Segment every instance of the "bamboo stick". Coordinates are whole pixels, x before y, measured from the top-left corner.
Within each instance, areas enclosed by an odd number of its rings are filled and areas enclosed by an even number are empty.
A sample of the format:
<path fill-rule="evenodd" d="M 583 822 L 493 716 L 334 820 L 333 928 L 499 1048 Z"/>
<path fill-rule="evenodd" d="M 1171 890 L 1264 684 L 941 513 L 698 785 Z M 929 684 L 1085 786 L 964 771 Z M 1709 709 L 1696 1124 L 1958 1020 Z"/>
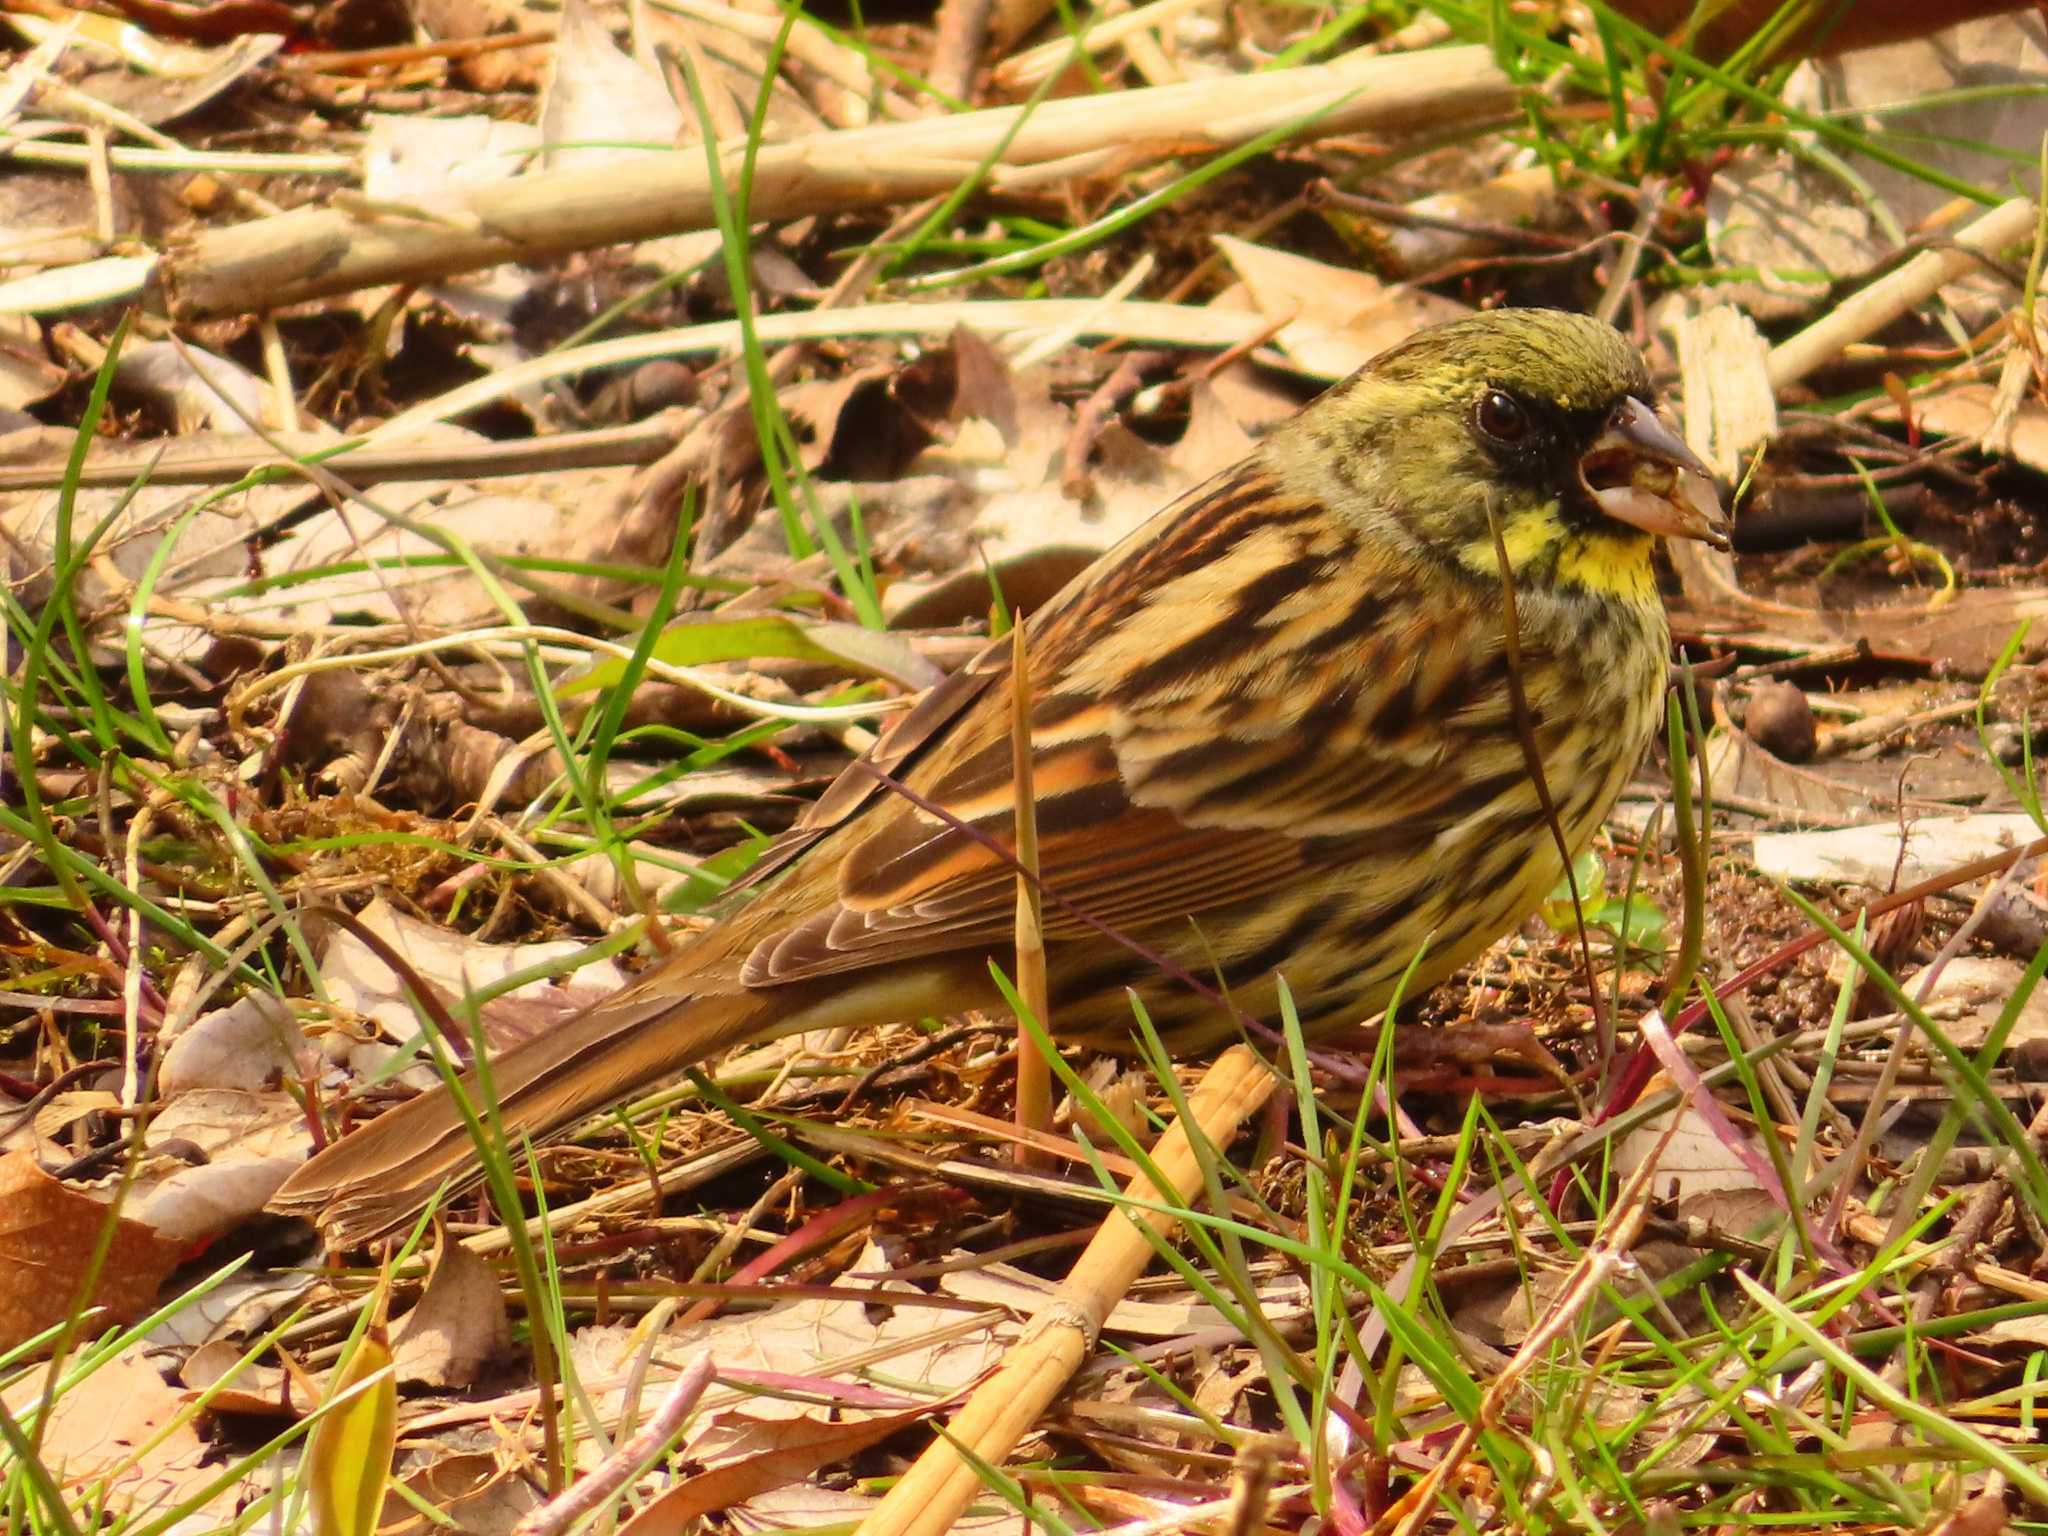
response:
<path fill-rule="evenodd" d="M 983 1383 L 948 1426 L 860 1526 L 856 1536 L 943 1536 L 983 1486 L 973 1466 L 954 1446 L 964 1446 L 982 1461 L 999 1466 L 1086 1358 L 1109 1312 L 1152 1259 L 1155 1250 L 1139 1223 L 1162 1235 L 1173 1223 L 1164 1213 L 1123 1209 L 1111 1215 L 1095 1235 L 1055 1297 L 1036 1316 L 1001 1367 Z M 1195 1121 L 1206 1141 L 1220 1144 L 1269 1097 L 1277 1082 L 1257 1055 L 1242 1044 L 1225 1052 L 1205 1075 L 1189 1101 Z M 1200 1165 L 1184 1124 L 1174 1124 L 1153 1153 L 1156 1167 L 1172 1188 L 1163 1196 L 1145 1176 L 1133 1180 L 1129 1191 L 1135 1198 L 1162 1204 L 1181 1204 L 1200 1185 Z"/>

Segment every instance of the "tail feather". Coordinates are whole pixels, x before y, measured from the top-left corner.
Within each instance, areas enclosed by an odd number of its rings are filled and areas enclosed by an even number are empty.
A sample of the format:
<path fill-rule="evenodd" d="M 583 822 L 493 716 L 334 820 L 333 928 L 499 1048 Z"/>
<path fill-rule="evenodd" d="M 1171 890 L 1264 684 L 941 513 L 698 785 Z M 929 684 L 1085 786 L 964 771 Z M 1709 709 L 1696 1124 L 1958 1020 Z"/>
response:
<path fill-rule="evenodd" d="M 633 998 L 598 1006 L 492 1060 L 492 1079 L 507 1137 L 514 1147 L 523 1139 L 542 1140 L 739 1041 L 778 1033 L 776 1012 L 759 993 L 691 998 Z M 322 1150 L 289 1177 L 268 1202 L 272 1212 L 312 1218 L 338 1247 L 354 1246 L 406 1225 L 441 1188 L 463 1189 L 481 1177 L 481 1166 L 468 1128 L 452 1097 L 442 1089 L 425 1093 Z M 473 1105 L 479 1099 L 473 1069 L 461 1079 Z"/>

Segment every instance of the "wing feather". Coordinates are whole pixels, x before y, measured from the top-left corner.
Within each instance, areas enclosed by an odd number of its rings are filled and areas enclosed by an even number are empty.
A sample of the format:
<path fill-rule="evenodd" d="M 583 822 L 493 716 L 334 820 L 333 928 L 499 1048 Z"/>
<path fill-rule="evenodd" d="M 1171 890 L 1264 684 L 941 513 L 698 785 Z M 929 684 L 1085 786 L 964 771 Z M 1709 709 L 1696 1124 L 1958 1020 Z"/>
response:
<path fill-rule="evenodd" d="M 1033 775 L 1049 942 L 1084 937 L 1092 920 L 1128 934 L 1262 896 L 1333 862 L 1384 853 L 1408 856 L 1455 813 L 1468 785 L 1450 766 L 1464 719 L 1497 726 L 1497 670 L 1457 666 L 1475 615 L 1401 595 L 1395 573 L 1366 568 L 1360 548 L 1332 539 L 1330 522 L 1278 488 L 1253 459 L 1160 514 L 1132 537 L 1140 546 L 1030 621 Z M 800 880 L 802 900 L 766 902 L 738 977 L 747 986 L 776 985 L 956 950 L 1005 946 L 1013 933 L 1015 893 L 1009 641 L 995 643 L 903 718 L 870 759 L 852 766 L 793 833 L 794 852 L 833 842 L 804 867 L 836 870 L 836 885 Z"/>

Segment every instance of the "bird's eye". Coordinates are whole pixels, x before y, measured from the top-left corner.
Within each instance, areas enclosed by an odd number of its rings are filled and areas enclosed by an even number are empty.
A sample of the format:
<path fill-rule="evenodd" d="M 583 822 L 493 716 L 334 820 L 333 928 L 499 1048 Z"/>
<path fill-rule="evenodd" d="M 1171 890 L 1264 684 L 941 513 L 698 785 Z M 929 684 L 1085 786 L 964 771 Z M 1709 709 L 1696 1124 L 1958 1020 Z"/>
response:
<path fill-rule="evenodd" d="M 1498 444 L 1513 445 L 1521 442 L 1530 434 L 1531 424 L 1528 412 L 1518 400 L 1503 390 L 1489 390 L 1481 399 L 1476 410 L 1476 422 L 1481 432 Z"/>

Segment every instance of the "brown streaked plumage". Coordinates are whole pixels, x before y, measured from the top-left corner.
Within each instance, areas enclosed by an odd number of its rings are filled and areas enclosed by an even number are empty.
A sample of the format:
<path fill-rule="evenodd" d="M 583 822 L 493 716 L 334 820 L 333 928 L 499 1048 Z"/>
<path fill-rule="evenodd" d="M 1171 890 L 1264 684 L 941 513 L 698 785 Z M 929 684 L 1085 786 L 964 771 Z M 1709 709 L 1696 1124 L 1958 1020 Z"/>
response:
<path fill-rule="evenodd" d="M 1282 974 L 1308 1027 L 1368 1017 L 1425 943 L 1417 985 L 1433 985 L 1531 912 L 1561 872 L 1513 719 L 1498 555 L 1514 570 L 1522 686 L 1547 784 L 1572 849 L 1587 842 L 1635 765 L 1659 712 L 1668 641 L 1649 559 L 1655 534 L 1719 538 L 1719 511 L 1704 471 L 1651 413 L 1641 357 L 1604 323 L 1549 311 L 1501 311 L 1418 334 L 1320 398 L 1242 463 L 1164 509 L 1028 620 L 1036 798 L 1055 1029 L 1063 1039 L 1113 1046 L 1128 1038 L 1131 987 L 1175 1045 L 1196 1048 L 1234 1031 L 1226 1012 L 1073 914 L 1076 910 L 1227 990 L 1239 1009 L 1269 1018 Z M 603 1004 L 493 1063 L 507 1128 L 544 1138 L 729 1045 L 791 1031 L 1001 1006 L 986 967 L 1010 956 L 1014 870 L 957 821 L 1008 847 L 1011 829 L 1010 644 L 1003 641 L 923 698 L 867 759 L 850 767 L 749 879 L 752 899 Z M 439 1090 L 396 1109 L 313 1158 L 278 1191 L 273 1209 L 316 1217 L 343 1244 L 386 1232 L 475 1165 L 460 1117 Z"/>

